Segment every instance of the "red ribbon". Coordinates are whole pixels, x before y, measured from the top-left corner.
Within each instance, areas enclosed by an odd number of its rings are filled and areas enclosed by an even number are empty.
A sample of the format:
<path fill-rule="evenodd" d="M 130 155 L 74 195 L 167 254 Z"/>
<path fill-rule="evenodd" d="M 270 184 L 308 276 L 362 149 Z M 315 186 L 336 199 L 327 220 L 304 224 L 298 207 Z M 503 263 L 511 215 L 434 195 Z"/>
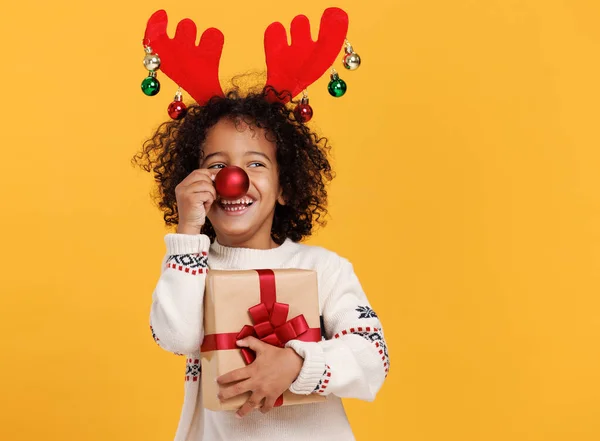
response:
<path fill-rule="evenodd" d="M 226 350 L 241 349 L 242 356 L 246 364 L 252 363 L 256 356 L 255 352 L 248 348 L 239 348 L 235 342 L 249 336 L 253 336 L 268 344 L 283 348 L 287 342 L 294 339 L 317 342 L 321 339 L 321 328 L 309 328 L 304 315 L 299 315 L 288 321 L 289 305 L 276 301 L 276 292 L 275 275 L 272 270 L 255 270 L 259 273 L 260 293 L 260 303 L 248 309 L 253 325 L 245 325 L 239 333 L 231 333 L 205 335 L 201 348 L 202 353 L 218 350 Z M 282 395 L 276 401 L 275 406 L 281 406 L 283 402 Z"/>

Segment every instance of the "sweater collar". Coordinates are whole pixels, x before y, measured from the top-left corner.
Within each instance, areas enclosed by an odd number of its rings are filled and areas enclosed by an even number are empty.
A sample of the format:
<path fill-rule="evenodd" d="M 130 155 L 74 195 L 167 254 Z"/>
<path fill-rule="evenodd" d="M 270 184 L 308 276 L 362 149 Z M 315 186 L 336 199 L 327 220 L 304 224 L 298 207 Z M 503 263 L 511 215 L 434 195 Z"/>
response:
<path fill-rule="evenodd" d="M 238 269 L 242 270 L 249 269 L 261 269 L 281 267 L 297 250 L 298 245 L 288 238 L 280 246 L 270 249 L 257 249 L 237 247 L 230 247 L 220 244 L 216 239 L 211 246 L 208 258 L 209 267 L 215 269 Z"/>

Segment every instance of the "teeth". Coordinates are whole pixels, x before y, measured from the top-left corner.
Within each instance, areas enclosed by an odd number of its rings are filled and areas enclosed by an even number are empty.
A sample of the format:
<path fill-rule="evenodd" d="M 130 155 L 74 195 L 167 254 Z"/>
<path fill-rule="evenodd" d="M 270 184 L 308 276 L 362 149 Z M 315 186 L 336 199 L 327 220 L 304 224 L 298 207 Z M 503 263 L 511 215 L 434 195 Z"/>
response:
<path fill-rule="evenodd" d="M 247 208 L 246 206 L 241 206 L 236 207 L 225 207 L 224 209 L 227 211 L 239 211 L 243 210 Z"/>
<path fill-rule="evenodd" d="M 253 202 L 252 199 L 248 198 L 240 198 L 242 199 L 234 200 L 221 200 L 222 204 L 229 205 L 229 204 L 233 205 L 244 204 L 249 204 Z"/>

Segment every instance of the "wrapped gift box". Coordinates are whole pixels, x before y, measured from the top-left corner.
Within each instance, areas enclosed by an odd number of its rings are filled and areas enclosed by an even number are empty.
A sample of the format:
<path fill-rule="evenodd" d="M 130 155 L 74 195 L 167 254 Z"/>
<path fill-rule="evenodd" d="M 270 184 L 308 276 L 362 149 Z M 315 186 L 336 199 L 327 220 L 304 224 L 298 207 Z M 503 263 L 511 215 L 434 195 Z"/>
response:
<path fill-rule="evenodd" d="M 249 392 L 222 402 L 217 399 L 218 385 L 214 379 L 224 374 L 243 367 L 254 360 L 254 353 L 247 349 L 240 349 L 236 344 L 237 340 L 251 334 L 267 343 L 282 347 L 288 340 L 320 341 L 321 337 L 317 280 L 317 274 L 311 270 L 289 269 L 276 270 L 212 270 L 207 273 L 204 306 L 204 329 L 205 335 L 201 349 L 203 406 L 211 410 L 238 410 L 250 396 Z M 325 397 L 316 394 L 304 395 L 297 395 L 286 390 L 275 405 L 291 405 L 324 401 Z"/>

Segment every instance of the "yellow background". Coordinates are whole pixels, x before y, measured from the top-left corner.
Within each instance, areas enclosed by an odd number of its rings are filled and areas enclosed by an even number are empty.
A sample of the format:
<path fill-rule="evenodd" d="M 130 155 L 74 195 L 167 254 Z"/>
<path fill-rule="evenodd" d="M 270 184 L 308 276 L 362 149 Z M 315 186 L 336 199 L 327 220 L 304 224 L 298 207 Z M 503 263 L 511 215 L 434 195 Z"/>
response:
<path fill-rule="evenodd" d="M 384 323 L 392 360 L 391 374 L 375 403 L 346 402 L 358 440 L 395 439 L 411 441 L 600 440 L 599 348 L 600 230 L 600 136 L 598 130 L 600 91 L 600 3 L 592 0 L 338 1 L 350 16 L 349 38 L 364 61 L 359 71 L 346 72 L 337 65 L 350 90 L 338 100 L 328 97 L 326 75 L 309 90 L 315 112 L 314 125 L 332 141 L 338 177 L 331 189 L 331 222 L 309 243 L 327 246 L 352 260 L 371 301 Z M 164 251 L 162 216 L 150 201 L 151 177 L 130 167 L 129 159 L 163 119 L 176 87 L 159 72 L 164 90 L 152 99 L 139 91 L 145 74 L 141 41 L 147 18 L 157 9 L 167 8 L 172 32 L 177 21 L 189 15 L 200 27 L 217 26 L 224 31 L 226 42 L 221 71 L 224 80 L 243 70 L 264 68 L 262 33 L 276 19 L 287 25 L 298 12 L 310 16 L 315 33 L 325 2 L 141 1 L 20 1 L 3 4 L 1 16 L 2 155 L 2 251 L 0 290 L 0 440 L 170 440 L 175 432 L 183 391 L 184 360 L 158 349 L 147 328 L 150 299 Z"/>

